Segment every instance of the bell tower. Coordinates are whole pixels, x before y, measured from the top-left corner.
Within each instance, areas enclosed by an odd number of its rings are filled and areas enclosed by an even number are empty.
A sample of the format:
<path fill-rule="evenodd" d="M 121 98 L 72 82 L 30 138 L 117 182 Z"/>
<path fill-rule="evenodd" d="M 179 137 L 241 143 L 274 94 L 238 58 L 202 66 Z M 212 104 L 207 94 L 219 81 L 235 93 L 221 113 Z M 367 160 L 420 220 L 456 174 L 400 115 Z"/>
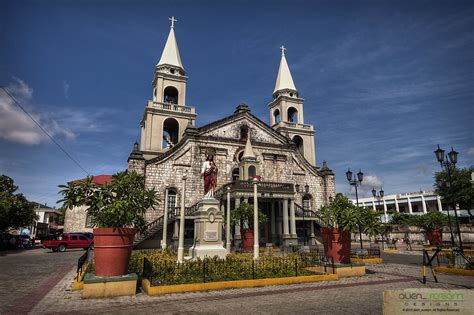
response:
<path fill-rule="evenodd" d="M 299 95 L 298 91 L 295 86 L 285 55 L 286 48 L 281 45 L 281 59 L 279 69 L 273 94 L 273 101 L 269 103 L 270 117 L 270 124 L 275 130 L 288 137 L 296 144 L 301 153 L 309 163 L 315 166 L 315 160 L 314 130 L 313 125 L 304 123 L 303 105 L 304 101 Z"/>
<path fill-rule="evenodd" d="M 171 24 L 170 31 L 160 59 L 155 68 L 154 78 L 152 82 L 152 100 L 149 100 L 145 109 L 141 123 L 141 149 L 146 159 L 152 158 L 169 149 L 181 140 L 188 124 L 194 126 L 196 117 L 195 108 L 190 106 L 186 106 L 186 84 L 188 78 L 184 69 L 179 52 L 174 30 L 176 19 L 173 17 L 170 18 Z"/>

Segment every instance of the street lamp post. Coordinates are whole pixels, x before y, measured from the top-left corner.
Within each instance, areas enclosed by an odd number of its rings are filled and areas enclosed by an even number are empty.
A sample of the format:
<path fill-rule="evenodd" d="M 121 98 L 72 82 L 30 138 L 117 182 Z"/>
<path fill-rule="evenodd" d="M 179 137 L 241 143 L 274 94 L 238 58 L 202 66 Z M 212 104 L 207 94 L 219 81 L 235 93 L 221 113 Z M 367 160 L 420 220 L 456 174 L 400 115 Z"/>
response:
<path fill-rule="evenodd" d="M 451 147 L 451 151 L 445 156 L 445 150 L 441 149 L 438 143 L 438 148 L 434 152 L 438 161 L 440 164 L 442 170 L 445 169 L 447 173 L 448 177 L 449 189 L 451 194 L 454 212 L 456 221 L 456 225 L 459 243 L 459 247 L 462 253 L 463 251 L 463 247 L 458 217 L 455 198 L 454 193 L 453 181 L 452 176 L 452 170 L 456 168 L 457 158 L 459 153 Z M 450 216 L 449 211 L 449 205 L 447 209 L 448 215 L 448 221 L 449 221 L 452 244 L 453 248 L 455 244 L 452 229 Z"/>
<path fill-rule="evenodd" d="M 378 204 L 380 207 L 380 200 L 383 199 L 384 195 L 384 190 L 382 189 L 381 188 L 378 194 L 374 187 L 372 190 L 372 196 L 378 200 Z M 382 232 L 382 248 L 384 251 L 384 235 Z M 385 205 L 384 208 L 384 213 L 385 219 L 387 222 L 387 214 L 385 212 Z"/>
<path fill-rule="evenodd" d="M 357 179 L 355 173 L 353 177 L 353 173 L 352 173 L 349 168 L 347 172 L 346 171 L 346 176 L 348 181 L 350 185 L 355 187 L 356 198 L 356 202 L 357 208 L 359 205 L 358 196 L 358 192 L 357 187 L 362 184 L 363 178 L 363 174 L 360 169 L 358 173 L 357 174 Z M 362 229 L 360 225 L 360 223 L 358 227 L 359 229 L 360 243 L 361 249 L 363 249 L 362 236 Z"/>
<path fill-rule="evenodd" d="M 258 214 L 258 190 L 257 188 L 259 180 L 257 177 L 253 177 L 254 195 L 254 216 L 253 220 L 254 228 L 254 252 L 253 259 L 255 260 L 259 258 L 259 233 Z"/>

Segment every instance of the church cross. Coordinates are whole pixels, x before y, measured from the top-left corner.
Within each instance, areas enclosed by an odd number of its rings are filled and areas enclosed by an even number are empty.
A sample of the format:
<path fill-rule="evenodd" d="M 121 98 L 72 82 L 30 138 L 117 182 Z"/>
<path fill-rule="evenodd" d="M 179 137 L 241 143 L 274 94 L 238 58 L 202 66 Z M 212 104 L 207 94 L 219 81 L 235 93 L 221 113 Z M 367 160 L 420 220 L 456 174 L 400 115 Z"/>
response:
<path fill-rule="evenodd" d="M 171 28 L 174 28 L 174 22 L 175 22 L 179 21 L 177 19 L 176 20 L 174 16 L 170 17 L 169 19 L 171 22 Z"/>
<path fill-rule="evenodd" d="M 286 49 L 283 45 L 280 47 L 282 56 L 286 55 L 285 54 Z"/>

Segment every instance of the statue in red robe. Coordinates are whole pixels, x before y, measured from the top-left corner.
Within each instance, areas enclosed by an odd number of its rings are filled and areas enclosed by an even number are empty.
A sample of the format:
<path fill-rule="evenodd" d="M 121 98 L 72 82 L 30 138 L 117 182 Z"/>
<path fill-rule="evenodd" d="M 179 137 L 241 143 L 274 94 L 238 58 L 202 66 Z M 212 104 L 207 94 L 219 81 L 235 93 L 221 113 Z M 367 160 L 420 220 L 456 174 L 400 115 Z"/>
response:
<path fill-rule="evenodd" d="M 204 184 L 204 198 L 214 198 L 214 193 L 216 188 L 217 182 L 217 175 L 218 169 L 214 161 L 214 154 L 208 154 L 205 161 L 202 166 L 201 175 L 203 176 Z"/>

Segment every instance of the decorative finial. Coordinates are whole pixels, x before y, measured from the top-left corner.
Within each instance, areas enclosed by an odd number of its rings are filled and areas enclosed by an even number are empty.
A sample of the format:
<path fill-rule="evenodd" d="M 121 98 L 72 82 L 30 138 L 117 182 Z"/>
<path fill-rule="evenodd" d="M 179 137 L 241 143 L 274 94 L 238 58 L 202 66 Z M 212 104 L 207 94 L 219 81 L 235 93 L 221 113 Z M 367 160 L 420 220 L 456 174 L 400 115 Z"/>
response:
<path fill-rule="evenodd" d="M 176 20 L 174 16 L 170 17 L 169 19 L 171 22 L 171 28 L 174 28 L 174 22 L 175 22 L 179 21 L 177 19 Z"/>
<path fill-rule="evenodd" d="M 281 51 L 281 55 L 282 57 L 286 55 L 285 54 L 286 49 L 283 45 L 280 47 Z"/>

